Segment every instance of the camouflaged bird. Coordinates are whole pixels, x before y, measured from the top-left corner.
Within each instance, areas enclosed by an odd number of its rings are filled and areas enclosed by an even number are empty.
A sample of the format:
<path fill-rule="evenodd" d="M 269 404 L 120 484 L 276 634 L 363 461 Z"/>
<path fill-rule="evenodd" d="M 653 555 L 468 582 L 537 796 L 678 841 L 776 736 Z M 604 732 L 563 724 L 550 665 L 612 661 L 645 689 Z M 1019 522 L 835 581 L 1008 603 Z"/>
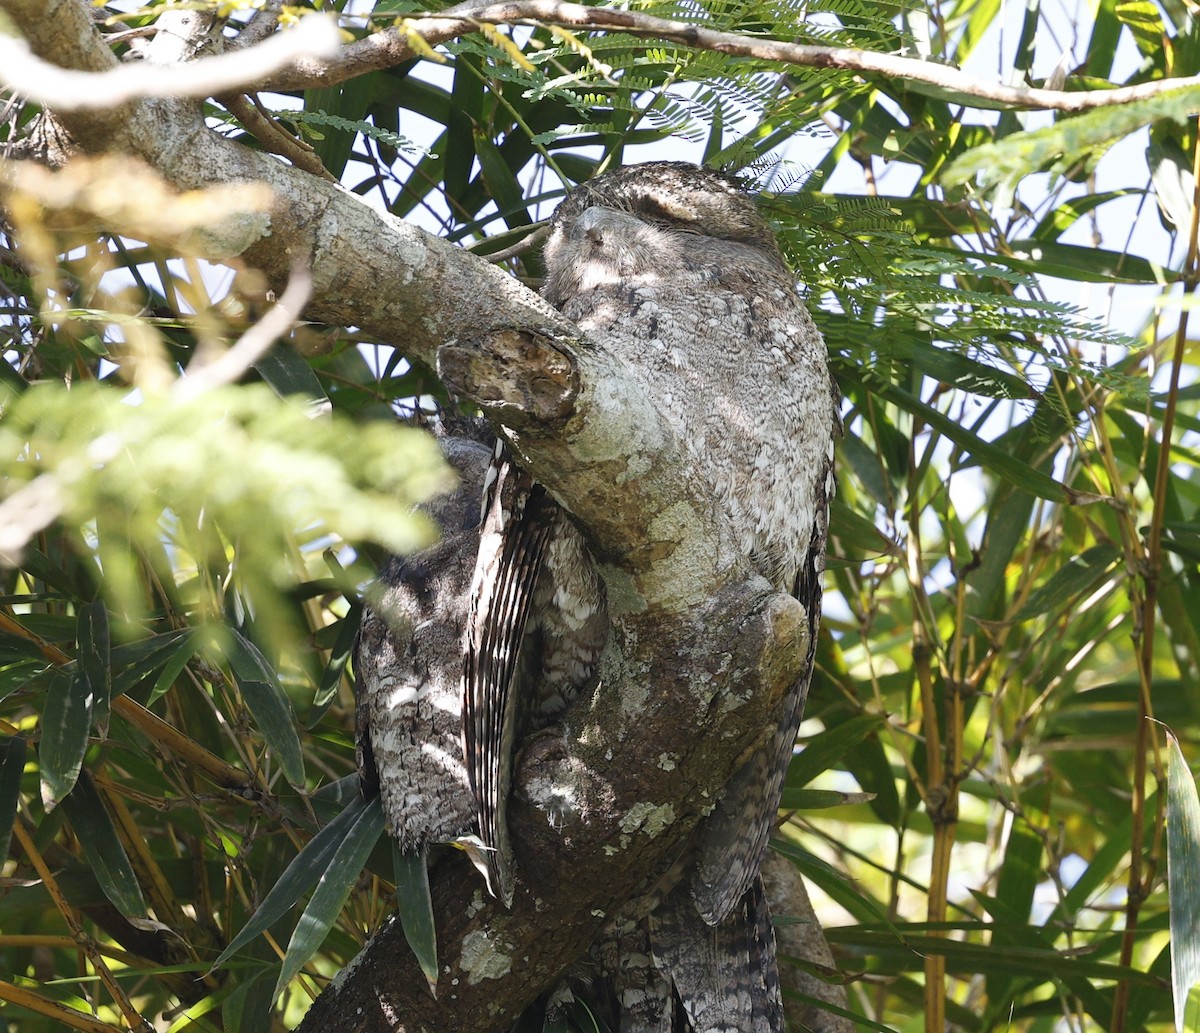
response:
<path fill-rule="evenodd" d="M 618 983 L 641 979 L 619 1002 L 621 1030 L 680 1030 L 677 1001 L 695 1030 L 783 1030 L 771 926 L 758 874 L 781 793 L 811 673 L 826 541 L 834 440 L 840 426 L 837 391 L 828 370 L 826 347 L 802 302 L 768 225 L 738 181 L 684 163 L 652 163 L 624 168 L 595 178 L 574 190 L 554 214 L 545 251 L 547 276 L 543 296 L 642 379 L 688 456 L 696 480 L 709 486 L 724 528 L 757 572 L 804 604 L 812 633 L 805 671 L 788 693 L 778 722 L 733 778 L 716 808 L 700 827 L 694 869 L 645 919 L 650 958 L 668 991 L 628 963 L 618 972 Z"/>
<path fill-rule="evenodd" d="M 573 190 L 554 215 L 546 248 L 545 297 L 641 379 L 685 450 L 697 480 L 710 486 L 720 530 L 776 588 L 794 594 L 804 605 L 814 632 L 819 613 L 837 403 L 823 342 L 802 303 L 768 226 L 736 180 L 683 163 L 649 163 L 607 173 Z M 604 588 L 578 527 L 531 478 L 501 455 L 485 478 L 482 524 L 453 554 L 447 588 L 463 588 L 468 553 L 475 555 L 468 602 L 456 594 L 426 644 L 446 643 L 461 633 L 464 764 L 493 893 L 510 902 L 515 881 L 505 813 L 516 743 L 531 729 L 548 722 L 590 683 L 608 629 Z M 783 1030 L 772 931 L 758 872 L 779 800 L 811 670 L 811 640 L 806 672 L 788 692 L 781 713 L 700 828 L 688 869 L 645 918 L 615 925 L 592 952 L 612 1022 L 629 1031 Z M 462 768 L 437 776 L 421 763 L 420 730 L 410 692 L 378 692 L 369 685 L 370 741 L 392 787 L 384 802 L 390 828 L 414 831 L 416 844 L 448 835 L 436 802 L 452 798 L 453 828 L 462 834 Z M 404 631 L 392 652 L 407 679 L 425 677 L 423 664 L 447 674 L 456 659 L 412 662 L 423 645 Z M 417 820 L 404 817 L 404 806 L 416 802 Z M 406 745 L 395 749 L 397 721 Z M 448 749 L 449 735 L 434 735 Z"/>

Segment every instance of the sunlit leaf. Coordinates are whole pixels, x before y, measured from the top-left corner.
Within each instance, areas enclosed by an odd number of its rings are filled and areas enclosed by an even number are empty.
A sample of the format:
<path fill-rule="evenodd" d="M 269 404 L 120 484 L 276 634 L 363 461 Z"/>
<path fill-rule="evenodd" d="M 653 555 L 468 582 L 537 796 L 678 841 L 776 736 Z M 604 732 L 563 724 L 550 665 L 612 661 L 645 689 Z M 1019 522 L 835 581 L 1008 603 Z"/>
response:
<path fill-rule="evenodd" d="M 1184 1031 L 1190 992 L 1200 981 L 1200 804 L 1195 781 L 1175 736 L 1168 732 L 1168 795 L 1167 816 L 1172 982 L 1177 1031 Z"/>
<path fill-rule="evenodd" d="M 51 677 L 44 710 L 40 718 L 41 736 L 38 749 L 39 765 L 46 805 L 49 810 L 70 793 L 78 778 L 86 749 L 91 726 L 93 698 L 91 685 L 75 665 L 72 670 L 57 670 Z"/>

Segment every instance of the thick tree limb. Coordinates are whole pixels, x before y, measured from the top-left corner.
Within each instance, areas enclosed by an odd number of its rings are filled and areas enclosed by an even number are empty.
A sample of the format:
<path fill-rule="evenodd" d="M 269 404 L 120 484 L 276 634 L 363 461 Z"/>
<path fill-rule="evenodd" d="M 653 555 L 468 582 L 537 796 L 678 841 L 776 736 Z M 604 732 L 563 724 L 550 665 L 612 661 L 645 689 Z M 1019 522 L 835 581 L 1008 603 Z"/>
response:
<path fill-rule="evenodd" d="M 597 695 L 571 710 L 567 724 L 528 743 L 520 764 L 512 815 L 522 885 L 511 913 L 486 901 L 477 878 L 450 860 L 435 869 L 433 885 L 443 963 L 439 1000 L 431 999 L 397 927 L 388 927 L 313 1007 L 303 1029 L 481 1031 L 505 1029 L 515 1014 L 586 948 L 603 922 L 677 863 L 689 835 L 749 748 L 764 734 L 805 660 L 808 628 L 801 606 L 752 575 L 712 521 L 711 507 L 643 388 L 542 300 L 488 263 L 368 207 L 344 189 L 216 136 L 205 128 L 198 105 L 136 99 L 117 112 L 61 113 L 60 121 L 83 151 L 116 149 L 139 156 L 180 187 L 261 180 L 275 191 L 274 207 L 214 234 L 207 247 L 214 258 L 241 255 L 282 286 L 297 260 L 312 268 L 309 317 L 354 326 L 457 379 L 461 388 L 508 426 L 512 446 L 590 533 L 604 569 L 614 627 Z M 0 10 L 19 15 L 33 51 L 45 60 L 77 68 L 105 67 L 107 47 L 78 0 L 46 5 L 0 0 Z"/>

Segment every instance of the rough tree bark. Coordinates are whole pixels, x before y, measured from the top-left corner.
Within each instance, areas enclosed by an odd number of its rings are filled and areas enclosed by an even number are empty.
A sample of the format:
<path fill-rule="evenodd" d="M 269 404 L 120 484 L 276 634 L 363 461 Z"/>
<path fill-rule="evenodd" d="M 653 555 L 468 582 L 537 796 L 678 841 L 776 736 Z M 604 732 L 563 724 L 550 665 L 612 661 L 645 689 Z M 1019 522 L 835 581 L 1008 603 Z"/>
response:
<path fill-rule="evenodd" d="M 700 485 L 695 484 L 655 405 L 608 355 L 527 289 L 479 259 L 368 207 L 342 188 L 216 136 L 206 128 L 196 102 L 144 100 L 110 111 L 54 115 L 71 142 L 42 143 L 44 159 L 62 162 L 76 152 L 115 151 L 139 157 L 180 187 L 260 180 L 271 187 L 276 201 L 267 216 L 250 216 L 213 234 L 208 250 L 215 259 L 238 255 L 281 286 L 297 261 L 312 269 L 313 293 L 306 315 L 322 322 L 353 326 L 429 365 L 493 417 L 523 460 L 585 527 L 603 564 L 615 628 L 596 695 L 573 708 L 564 727 L 541 734 L 523 752 L 512 816 L 521 884 L 511 912 L 495 905 L 457 853 L 436 867 L 432 879 L 443 971 L 434 1001 L 396 924 L 387 927 L 313 1006 L 301 1029 L 481 1031 L 505 1029 L 520 1009 L 584 951 L 607 917 L 668 869 L 746 750 L 763 734 L 776 704 L 802 667 L 807 637 L 806 615 L 795 599 L 774 593 L 721 538 Z M 65 68 L 100 71 L 116 63 L 80 0 L 0 0 L 39 56 Z M 181 12 L 151 47 L 151 61 L 186 57 L 207 28 L 196 13 Z M 551 823 L 549 800 L 558 814 L 569 801 L 565 823 Z"/>

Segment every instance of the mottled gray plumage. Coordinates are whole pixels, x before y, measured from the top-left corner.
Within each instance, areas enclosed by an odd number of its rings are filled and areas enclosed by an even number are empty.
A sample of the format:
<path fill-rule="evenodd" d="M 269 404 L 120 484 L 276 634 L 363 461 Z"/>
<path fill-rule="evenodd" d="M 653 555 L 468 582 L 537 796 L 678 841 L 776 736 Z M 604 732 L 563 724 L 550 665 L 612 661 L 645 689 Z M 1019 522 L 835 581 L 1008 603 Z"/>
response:
<path fill-rule="evenodd" d="M 441 441 L 444 455 L 459 475 L 459 486 L 422 507 L 439 528 L 440 541 L 411 558 L 393 558 L 381 574 L 364 611 L 355 659 L 360 774 L 369 789 L 378 784 L 387 826 L 404 852 L 424 851 L 428 843 L 450 841 L 474 830 L 475 806 L 462 756 L 461 694 L 463 642 L 479 540 L 480 500 L 493 451 L 480 441 L 449 436 Z"/>
<path fill-rule="evenodd" d="M 729 542 L 778 589 L 796 594 L 807 610 L 812 635 L 806 672 L 789 691 L 779 718 L 734 777 L 716 808 L 700 829 L 696 866 L 681 888 L 659 903 L 648 919 L 655 967 L 672 986 L 695 1030 L 782 1030 L 773 937 L 758 872 L 780 797 L 811 671 L 832 481 L 833 442 L 839 419 L 824 343 L 802 303 L 768 226 L 739 184 L 722 175 L 680 163 L 654 163 L 621 169 L 588 182 L 571 193 L 555 214 L 545 250 L 547 298 L 641 378 L 689 455 L 696 480 L 709 486 Z M 674 1002 L 669 999 L 655 1017 L 624 1013 L 622 1029 L 677 1029 Z M 639 997 L 644 1004 L 663 1000 L 660 991 L 649 991 Z M 609 979 L 630 980 L 627 964 Z"/>
<path fill-rule="evenodd" d="M 574 189 L 555 214 L 546 246 L 546 297 L 642 379 L 689 458 L 697 481 L 710 487 L 714 516 L 727 544 L 776 587 L 801 599 L 814 632 L 818 618 L 837 406 L 822 339 L 799 299 L 768 225 L 735 180 L 682 163 L 654 163 L 617 170 Z M 591 680 L 608 628 L 604 589 L 578 528 L 542 488 L 501 454 L 484 481 L 477 447 L 465 469 L 459 510 L 483 496 L 483 522 L 476 528 L 463 513 L 439 523 L 452 532 L 432 551 L 385 573 L 385 606 L 366 616 L 358 661 L 389 826 L 407 849 L 477 830 L 485 848 L 489 886 L 505 902 L 512 900 L 514 877 L 505 812 L 516 745 L 522 735 L 550 721 Z M 579 984 L 622 1031 L 640 1033 L 723 1030 L 776 1033 L 783 1029 L 772 930 L 758 872 L 778 803 L 811 671 L 811 644 L 808 669 L 787 694 L 777 724 L 767 729 L 703 825 L 680 884 L 655 901 L 649 917 L 617 923 L 592 952 L 593 977 Z M 453 754 L 460 716 L 464 755 Z"/>

